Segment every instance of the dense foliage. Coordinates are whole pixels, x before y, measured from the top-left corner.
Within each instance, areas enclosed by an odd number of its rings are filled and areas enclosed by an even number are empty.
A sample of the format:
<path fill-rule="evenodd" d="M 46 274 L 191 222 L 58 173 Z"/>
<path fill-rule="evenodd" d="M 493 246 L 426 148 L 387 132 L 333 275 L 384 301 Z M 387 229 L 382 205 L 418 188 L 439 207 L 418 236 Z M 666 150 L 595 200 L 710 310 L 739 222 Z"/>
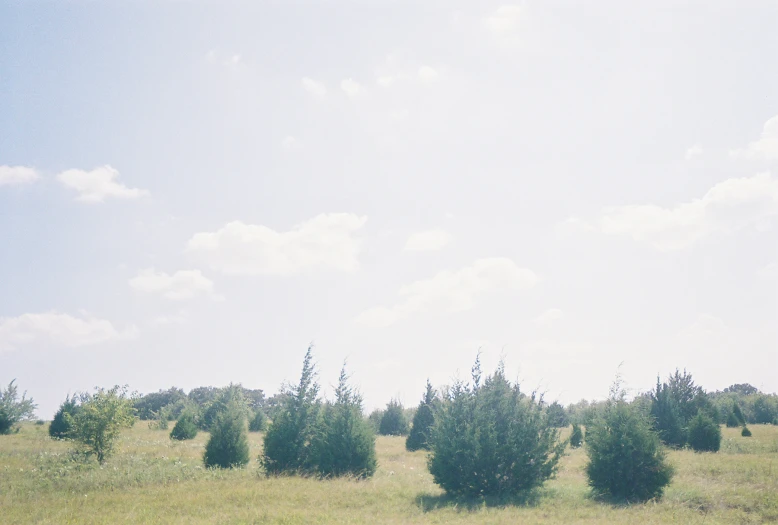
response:
<path fill-rule="evenodd" d="M 583 435 L 581 427 L 577 423 L 573 423 L 571 434 L 569 440 L 571 447 L 576 448 L 582 447 L 583 439 Z"/>
<path fill-rule="evenodd" d="M 267 417 L 262 410 L 257 410 L 250 419 L 249 424 L 249 432 L 264 432 L 267 428 Z"/>
<path fill-rule="evenodd" d="M 50 437 L 57 439 L 65 439 L 69 437 L 72 431 L 72 419 L 75 415 L 78 409 L 77 400 L 75 396 L 68 396 L 56 412 L 48 430 Z"/>
<path fill-rule="evenodd" d="M 18 423 L 33 418 L 35 410 L 37 407 L 32 398 L 27 398 L 25 391 L 19 399 L 17 387 L 13 379 L 5 390 L 0 389 L 0 435 L 9 434 L 18 431 Z"/>
<path fill-rule="evenodd" d="M 79 444 L 84 452 L 97 457 L 98 462 L 103 463 L 108 456 L 113 452 L 115 443 L 120 434 L 122 429 L 131 427 L 135 421 L 135 411 L 132 400 L 128 396 L 126 387 L 116 386 L 110 389 L 98 388 L 94 394 L 84 393 L 80 395 L 80 403 L 79 408 L 73 416 L 66 415 L 72 426 L 71 438 Z"/>
<path fill-rule="evenodd" d="M 612 391 L 610 399 L 602 416 L 594 421 L 587 429 L 586 440 L 586 449 L 589 461 L 586 467 L 588 482 L 597 495 L 603 496 L 622 501 L 643 501 L 660 497 L 673 476 L 673 468 L 667 463 L 658 434 L 651 428 L 650 417 L 625 401 L 624 394 L 617 385 Z"/>
<path fill-rule="evenodd" d="M 334 403 L 327 403 L 324 407 L 318 430 L 313 440 L 313 457 L 317 474 L 323 477 L 350 475 L 360 478 L 370 477 L 374 474 L 377 467 L 374 432 L 363 416 L 361 395 L 348 384 L 345 366 L 341 371 L 335 394 L 336 398 Z"/>
<path fill-rule="evenodd" d="M 210 437 L 207 443 L 203 457 L 204 464 L 208 468 L 233 468 L 245 466 L 249 461 L 249 448 L 244 407 L 235 399 L 231 399 L 222 410 L 218 412 L 211 426 Z"/>
<path fill-rule="evenodd" d="M 190 411 L 184 411 L 179 417 L 170 434 L 171 439 L 180 441 L 194 439 L 198 432 L 195 415 Z"/>
<path fill-rule="evenodd" d="M 512 385 L 505 377 L 502 362 L 493 375 L 487 376 L 482 385 L 480 361 L 478 359 L 472 370 L 472 386 L 458 381 L 446 392 L 435 420 L 429 440 L 430 450 L 428 465 L 435 482 L 451 495 L 462 497 L 513 497 L 539 486 L 554 474 L 565 443 L 558 440 L 558 431 L 549 426 L 540 404 L 534 395 L 528 396 L 521 392 L 518 384 Z"/>
<path fill-rule="evenodd" d="M 555 401 L 546 407 L 546 415 L 549 425 L 558 428 L 567 427 L 570 423 L 567 413 L 562 405 Z"/>
<path fill-rule="evenodd" d="M 434 414 L 436 398 L 436 393 L 428 378 L 425 393 L 414 415 L 411 428 L 406 441 L 406 450 L 413 451 L 423 449 L 429 449 L 428 439 L 430 431 L 434 423 Z"/>
<path fill-rule="evenodd" d="M 300 381 L 296 386 L 288 389 L 283 408 L 278 411 L 264 439 L 263 452 L 260 460 L 268 476 L 286 473 L 294 473 L 308 474 L 316 472 L 316 463 L 312 446 L 318 426 L 321 409 L 321 403 L 318 398 L 319 386 L 316 380 L 316 370 L 313 362 L 312 347 L 309 347 L 305 356 Z"/>
<path fill-rule="evenodd" d="M 689 423 L 688 434 L 688 444 L 694 450 L 700 452 L 716 452 L 719 450 L 721 441 L 721 429 L 718 423 L 705 414 L 701 412 Z"/>
<path fill-rule="evenodd" d="M 708 396 L 702 388 L 695 384 L 691 374 L 684 370 L 682 374 L 677 368 L 675 373 L 669 376 L 667 381 L 661 384 L 658 377 L 656 388 L 650 395 L 650 413 L 653 419 L 653 427 L 659 434 L 660 438 L 665 444 L 676 447 L 682 447 L 688 443 L 690 422 L 701 413 L 717 422 L 719 416 L 717 408 L 712 404 Z"/>
<path fill-rule="evenodd" d="M 404 436 L 408 434 L 409 430 L 409 424 L 403 407 L 399 400 L 393 399 L 388 404 L 382 415 L 379 427 L 379 434 L 383 435 Z"/>

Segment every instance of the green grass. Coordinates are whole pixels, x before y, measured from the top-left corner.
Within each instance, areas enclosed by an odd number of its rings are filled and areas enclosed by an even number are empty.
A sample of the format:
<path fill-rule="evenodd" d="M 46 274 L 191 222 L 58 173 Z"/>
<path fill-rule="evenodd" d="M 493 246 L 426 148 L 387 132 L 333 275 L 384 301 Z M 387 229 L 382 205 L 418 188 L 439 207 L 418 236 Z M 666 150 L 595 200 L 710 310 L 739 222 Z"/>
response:
<path fill-rule="evenodd" d="M 669 452 L 678 473 L 661 501 L 623 507 L 605 504 L 591 498 L 583 471 L 586 458 L 583 449 L 569 450 L 561 462 L 559 474 L 522 505 L 488 505 L 449 501 L 433 482 L 425 467 L 425 452 L 405 452 L 403 438 L 378 437 L 379 470 L 370 481 L 338 480 L 322 481 L 292 477 L 267 479 L 258 472 L 256 458 L 261 449 L 261 435 L 250 433 L 252 461 L 246 469 L 225 471 L 203 469 L 201 458 L 208 433 L 200 433 L 194 441 L 171 442 L 166 431 L 151 430 L 141 423 L 125 433 L 116 454 L 102 466 L 72 458 L 69 443 L 49 440 L 46 427 L 27 423 L 19 434 L 0 437 L 0 523 L 92 524 L 97 523 L 294 523 L 564 523 L 695 524 L 778 523 L 778 427 L 753 425 L 751 438 L 740 437 L 740 429 L 723 429 L 724 441 L 718 454 L 697 454 L 686 450 Z"/>

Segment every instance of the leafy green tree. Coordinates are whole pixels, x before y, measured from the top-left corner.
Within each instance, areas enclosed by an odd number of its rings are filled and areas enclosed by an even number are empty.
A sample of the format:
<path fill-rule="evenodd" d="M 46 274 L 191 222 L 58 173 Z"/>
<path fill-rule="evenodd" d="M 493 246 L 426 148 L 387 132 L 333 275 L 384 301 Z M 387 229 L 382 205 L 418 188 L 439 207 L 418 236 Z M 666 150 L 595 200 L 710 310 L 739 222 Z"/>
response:
<path fill-rule="evenodd" d="M 234 402 L 234 408 L 241 412 L 245 420 L 248 416 L 249 412 L 249 408 L 241 385 L 230 384 L 229 386 L 218 390 L 214 397 L 206 406 L 199 421 L 201 430 L 209 430 L 217 419 L 218 415 Z"/>
<path fill-rule="evenodd" d="M 184 411 L 180 416 L 173 428 L 170 434 L 171 439 L 180 441 L 194 439 L 199 431 L 196 423 L 196 419 L 192 411 Z"/>
<path fill-rule="evenodd" d="M 264 432 L 267 428 L 267 418 L 262 410 L 257 410 L 252 417 L 249 422 L 249 432 Z"/>
<path fill-rule="evenodd" d="M 313 361 L 312 346 L 309 346 L 305 356 L 300 380 L 297 385 L 287 390 L 283 407 L 278 412 L 264 438 L 263 451 L 260 460 L 268 476 L 289 473 L 312 474 L 316 472 L 316 464 L 311 445 L 317 432 L 321 408 L 321 403 L 318 397 L 319 386 L 315 379 L 317 375 Z"/>
<path fill-rule="evenodd" d="M 567 427 L 570 423 L 564 407 L 555 401 L 546 407 L 546 416 L 550 425 L 557 428 Z"/>
<path fill-rule="evenodd" d="M 424 396 L 418 407 L 414 416 L 410 432 L 406 440 L 406 450 L 413 451 L 423 449 L 429 450 L 428 440 L 430 431 L 434 423 L 434 406 L 436 399 L 436 393 L 428 378 Z"/>
<path fill-rule="evenodd" d="M 743 384 L 734 384 L 728 387 L 723 390 L 724 393 L 735 393 L 743 396 L 747 396 L 759 393 L 759 390 L 755 387 L 747 383 Z"/>
<path fill-rule="evenodd" d="M 754 417 L 754 422 L 758 424 L 778 424 L 778 398 L 762 394 L 755 399 L 753 407 Z"/>
<path fill-rule="evenodd" d="M 430 447 L 428 466 L 435 482 L 449 494 L 458 497 L 513 497 L 539 486 L 554 474 L 565 444 L 559 441 L 559 432 L 549 426 L 540 404 L 533 396 L 526 396 L 520 390 L 519 385 L 512 385 L 505 377 L 503 364 L 481 384 L 480 357 L 472 368 L 472 387 L 458 380 L 446 392 L 436 415 L 429 441 Z"/>
<path fill-rule="evenodd" d="M 744 437 L 751 437 L 752 435 L 751 431 L 749 430 L 747 426 L 743 426 L 741 433 L 741 436 Z"/>
<path fill-rule="evenodd" d="M 698 452 L 716 452 L 719 450 L 721 441 L 721 429 L 718 423 L 701 411 L 697 415 L 690 423 L 688 430 L 688 442 L 691 448 Z"/>
<path fill-rule="evenodd" d="M 379 433 L 380 425 L 382 418 L 383 420 L 384 410 L 382 409 L 374 409 L 369 415 L 367 419 L 376 434 Z"/>
<path fill-rule="evenodd" d="M 318 475 L 325 477 L 333 477 L 350 475 L 360 478 L 370 477 L 375 473 L 377 466 L 375 447 L 375 436 L 369 424 L 362 415 L 362 396 L 349 385 L 344 364 L 340 374 L 334 403 L 328 403 L 324 408 L 319 430 L 314 435 L 312 446 Z"/>
<path fill-rule="evenodd" d="M 5 390 L 0 389 L 0 435 L 10 434 L 18 431 L 18 424 L 22 421 L 33 419 L 35 410 L 37 407 L 32 398 L 27 398 L 25 391 L 19 399 L 18 393 L 18 389 L 13 379 Z"/>
<path fill-rule="evenodd" d="M 127 387 L 121 387 L 117 385 L 110 389 L 97 388 L 95 394 L 84 393 L 80 395 L 80 406 L 73 416 L 66 414 L 65 418 L 70 421 L 72 427 L 71 438 L 80 445 L 87 454 L 96 456 L 99 463 L 104 463 L 105 459 L 113 452 L 115 443 L 123 428 L 129 428 L 135 423 L 135 410 L 133 406 L 133 400 L 128 396 Z"/>
<path fill-rule="evenodd" d="M 571 447 L 576 448 L 582 447 L 583 439 L 583 434 L 581 428 L 577 423 L 573 423 L 572 430 L 571 434 L 569 439 Z"/>
<path fill-rule="evenodd" d="M 237 468 L 245 466 L 249 461 L 249 446 L 246 427 L 246 422 L 244 406 L 236 399 L 230 399 L 224 408 L 218 412 L 211 426 L 210 437 L 207 443 L 203 457 L 204 464 L 208 468 Z"/>
<path fill-rule="evenodd" d="M 408 435 L 409 429 L 409 425 L 402 404 L 397 399 L 392 399 L 387 405 L 382 417 L 379 428 L 379 434 L 383 435 L 400 436 Z"/>
<path fill-rule="evenodd" d="M 586 469 L 588 482 L 596 494 L 623 501 L 643 501 L 660 497 L 673 476 L 673 469 L 666 461 L 666 457 L 658 435 L 651 427 L 650 418 L 626 402 L 624 393 L 618 380 L 611 391 L 608 403 L 602 416 L 598 418 L 587 428 L 586 439 L 586 449 L 589 460 Z"/>
<path fill-rule="evenodd" d="M 182 389 L 173 387 L 166 391 L 162 390 L 144 395 L 134 401 L 134 407 L 140 420 L 158 420 L 162 410 L 168 407 L 166 414 L 169 418 L 174 419 L 179 415 L 173 408 L 184 401 L 187 397 Z"/>
<path fill-rule="evenodd" d="M 75 415 L 78 409 L 77 399 L 76 396 L 68 396 L 65 401 L 61 404 L 52 421 L 48 430 L 50 437 L 57 439 L 65 439 L 69 438 L 72 431 L 72 419 Z"/>

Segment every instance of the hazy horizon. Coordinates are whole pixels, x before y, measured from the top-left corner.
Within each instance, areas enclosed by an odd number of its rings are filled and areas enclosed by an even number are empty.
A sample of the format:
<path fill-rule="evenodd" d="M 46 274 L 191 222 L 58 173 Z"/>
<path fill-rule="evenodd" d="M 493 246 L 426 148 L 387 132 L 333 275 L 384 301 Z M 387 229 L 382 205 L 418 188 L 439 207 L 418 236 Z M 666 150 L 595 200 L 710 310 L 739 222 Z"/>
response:
<path fill-rule="evenodd" d="M 766 392 L 778 392 L 778 80 L 778 3 L 603 3 L 346 0 L 231 2 L 198 1 L 0 2 L 0 387 L 13 379 L 37 401 L 41 418 L 50 418 L 67 393 L 123 383 L 140 392 L 238 383 L 274 394 L 283 381 L 297 381 L 306 347 L 312 340 L 322 386 L 330 393 L 344 358 L 369 410 L 397 397 L 408 407 L 420 401 L 427 377 L 437 386 L 468 376 L 479 347 L 486 373 L 504 356 L 508 376 L 563 403 L 605 398 L 618 369 L 632 392 L 646 391 L 677 368 L 687 369 L 708 392 L 747 382 Z"/>

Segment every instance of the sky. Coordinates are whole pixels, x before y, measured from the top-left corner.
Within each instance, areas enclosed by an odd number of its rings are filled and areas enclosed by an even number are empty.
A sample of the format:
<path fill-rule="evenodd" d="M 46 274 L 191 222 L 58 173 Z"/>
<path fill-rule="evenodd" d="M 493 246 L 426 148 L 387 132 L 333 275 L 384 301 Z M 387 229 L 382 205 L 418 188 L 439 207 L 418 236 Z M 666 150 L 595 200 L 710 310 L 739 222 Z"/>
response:
<path fill-rule="evenodd" d="M 39 404 L 38 416 L 49 419 L 68 393 L 125 383 L 138 392 L 238 383 L 274 394 L 285 381 L 297 381 L 308 344 L 313 343 L 323 391 L 329 396 L 344 361 L 369 410 L 397 397 L 408 406 L 420 401 L 427 377 L 438 387 L 467 377 L 478 352 L 488 372 L 503 358 L 509 377 L 564 403 L 603 398 L 619 372 L 632 394 L 650 389 L 659 377 L 684 368 L 709 392 L 746 381 L 767 392 L 778 391 L 778 52 L 778 2 L 621 2 L 377 0 L 197 1 L 174 0 L 44 1 L 0 0 L 0 385 L 15 380 Z"/>

